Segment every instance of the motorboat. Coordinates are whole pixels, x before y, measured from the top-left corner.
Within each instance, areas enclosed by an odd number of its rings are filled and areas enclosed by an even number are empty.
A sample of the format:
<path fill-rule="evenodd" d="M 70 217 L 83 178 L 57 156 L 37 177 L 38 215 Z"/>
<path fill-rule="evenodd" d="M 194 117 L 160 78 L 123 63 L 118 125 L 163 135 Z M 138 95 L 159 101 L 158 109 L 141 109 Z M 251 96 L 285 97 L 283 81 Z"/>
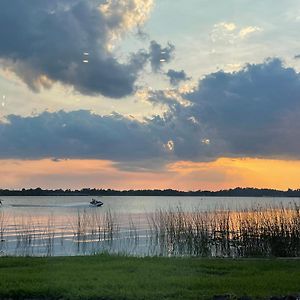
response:
<path fill-rule="evenodd" d="M 98 200 L 97 200 L 93 198 L 90 202 L 90 205 L 94 207 L 99 207 L 103 206 L 104 203 L 102 201 Z"/>

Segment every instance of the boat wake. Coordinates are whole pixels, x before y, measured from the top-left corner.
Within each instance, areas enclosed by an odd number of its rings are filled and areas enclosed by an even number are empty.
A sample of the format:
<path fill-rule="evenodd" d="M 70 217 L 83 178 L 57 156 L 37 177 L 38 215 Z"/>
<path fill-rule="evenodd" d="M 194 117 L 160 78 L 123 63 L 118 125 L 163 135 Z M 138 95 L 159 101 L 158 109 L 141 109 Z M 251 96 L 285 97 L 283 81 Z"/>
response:
<path fill-rule="evenodd" d="M 71 204 L 16 204 L 6 205 L 10 207 L 21 208 L 86 208 L 90 207 L 89 203 L 73 203 Z"/>

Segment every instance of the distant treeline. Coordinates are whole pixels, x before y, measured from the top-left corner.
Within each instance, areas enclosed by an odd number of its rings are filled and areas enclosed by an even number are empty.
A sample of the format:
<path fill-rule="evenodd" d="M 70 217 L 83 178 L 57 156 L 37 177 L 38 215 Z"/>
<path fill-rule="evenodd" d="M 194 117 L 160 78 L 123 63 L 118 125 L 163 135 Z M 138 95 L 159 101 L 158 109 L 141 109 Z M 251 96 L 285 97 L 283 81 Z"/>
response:
<path fill-rule="evenodd" d="M 234 197 L 232 196 L 241 197 L 300 197 L 300 189 L 283 191 L 272 189 L 244 188 L 241 188 L 237 188 L 217 191 L 204 191 L 200 190 L 196 191 L 179 191 L 170 189 L 160 190 L 156 189 L 152 190 L 123 190 L 123 191 L 108 189 L 94 189 L 86 188 L 79 190 L 72 190 L 68 189 L 64 190 L 63 189 L 49 190 L 39 188 L 31 189 L 14 190 L 4 189 L 0 189 L 0 196 L 215 196 Z"/>

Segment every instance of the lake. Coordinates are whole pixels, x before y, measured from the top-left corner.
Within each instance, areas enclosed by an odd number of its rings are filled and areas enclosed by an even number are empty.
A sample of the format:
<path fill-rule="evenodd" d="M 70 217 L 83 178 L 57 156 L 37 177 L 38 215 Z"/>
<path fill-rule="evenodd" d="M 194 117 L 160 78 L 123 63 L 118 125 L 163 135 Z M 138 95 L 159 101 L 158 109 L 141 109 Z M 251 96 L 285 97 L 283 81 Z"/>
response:
<path fill-rule="evenodd" d="M 244 216 L 250 211 L 277 209 L 285 210 L 284 215 L 290 209 L 294 209 L 296 205 L 300 206 L 300 198 L 294 198 L 206 197 L 117 197 L 100 197 L 105 206 L 100 208 L 90 207 L 89 203 L 92 198 L 88 197 L 66 196 L 62 197 L 1 197 L 3 204 L 0 210 L 0 232 L 1 238 L 0 247 L 1 255 L 32 256 L 51 256 L 90 255 L 104 252 L 143 256 L 148 255 L 188 255 L 192 250 L 185 247 L 187 226 L 191 227 L 194 235 L 195 228 L 199 222 L 203 225 L 204 216 L 210 223 L 209 227 L 211 231 L 212 220 L 211 215 L 221 211 L 223 215 L 227 211 L 243 213 L 243 218 L 251 219 L 250 215 Z M 181 232 L 173 232 L 174 240 L 170 235 L 169 225 L 175 223 L 171 220 L 176 220 L 176 231 L 181 226 Z M 201 245 L 205 242 L 201 233 Z M 211 253 L 217 253 L 215 245 Z M 181 221 L 185 221 L 185 225 L 179 225 Z M 195 223 L 196 214 L 199 220 Z M 199 242 L 200 236 L 197 236 L 197 243 Z M 235 217 L 231 216 L 231 223 Z M 216 233 L 213 240 L 217 240 Z M 193 224 L 188 222 L 193 219 Z M 180 234 L 180 238 L 174 239 Z M 183 243 L 183 247 L 177 246 Z M 193 246 L 195 246 L 194 236 Z M 214 231 L 220 232 L 220 229 Z"/>

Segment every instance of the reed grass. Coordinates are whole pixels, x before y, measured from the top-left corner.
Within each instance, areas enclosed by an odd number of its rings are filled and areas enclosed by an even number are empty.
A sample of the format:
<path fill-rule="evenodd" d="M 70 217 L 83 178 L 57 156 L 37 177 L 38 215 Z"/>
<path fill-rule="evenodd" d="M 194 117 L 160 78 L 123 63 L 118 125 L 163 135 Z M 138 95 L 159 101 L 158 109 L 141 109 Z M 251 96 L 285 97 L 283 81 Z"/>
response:
<path fill-rule="evenodd" d="M 132 217 L 128 217 L 128 226 L 123 229 L 120 224 L 120 217 L 109 210 L 104 212 L 100 210 L 86 211 L 79 211 L 73 219 L 66 221 L 63 227 L 57 228 L 55 216 L 49 216 L 41 223 L 37 222 L 34 217 L 25 216 L 15 221 L 14 232 L 10 232 L 15 238 L 15 255 L 27 256 L 32 255 L 54 256 L 58 246 L 63 247 L 67 239 L 63 236 L 73 236 L 71 254 L 91 254 L 104 252 L 115 253 L 119 251 L 125 254 L 145 255 L 150 252 L 151 255 L 174 256 L 221 257 L 300 257 L 300 206 L 294 205 L 287 208 L 282 206 L 265 208 L 257 207 L 247 210 L 234 211 L 224 210 L 219 210 L 203 212 L 199 209 L 187 212 L 180 207 L 166 210 L 158 210 L 145 216 L 148 223 L 142 232 Z M 7 226 L 5 214 L 0 212 L 0 227 L 1 249 L 5 249 Z M 147 244 L 148 250 L 138 250 L 141 243 Z M 143 237 L 139 236 L 143 231 Z"/>
<path fill-rule="evenodd" d="M 282 207 L 276 208 L 257 208 L 253 210 L 233 211 L 223 211 L 205 212 L 199 211 L 185 212 L 181 209 L 165 211 L 160 210 L 151 215 L 150 220 L 150 232 L 157 244 L 166 249 L 168 255 L 215 256 L 230 257 L 268 256 L 285 257 L 296 257 L 300 256 L 300 216 L 299 207 L 287 208 Z"/>

